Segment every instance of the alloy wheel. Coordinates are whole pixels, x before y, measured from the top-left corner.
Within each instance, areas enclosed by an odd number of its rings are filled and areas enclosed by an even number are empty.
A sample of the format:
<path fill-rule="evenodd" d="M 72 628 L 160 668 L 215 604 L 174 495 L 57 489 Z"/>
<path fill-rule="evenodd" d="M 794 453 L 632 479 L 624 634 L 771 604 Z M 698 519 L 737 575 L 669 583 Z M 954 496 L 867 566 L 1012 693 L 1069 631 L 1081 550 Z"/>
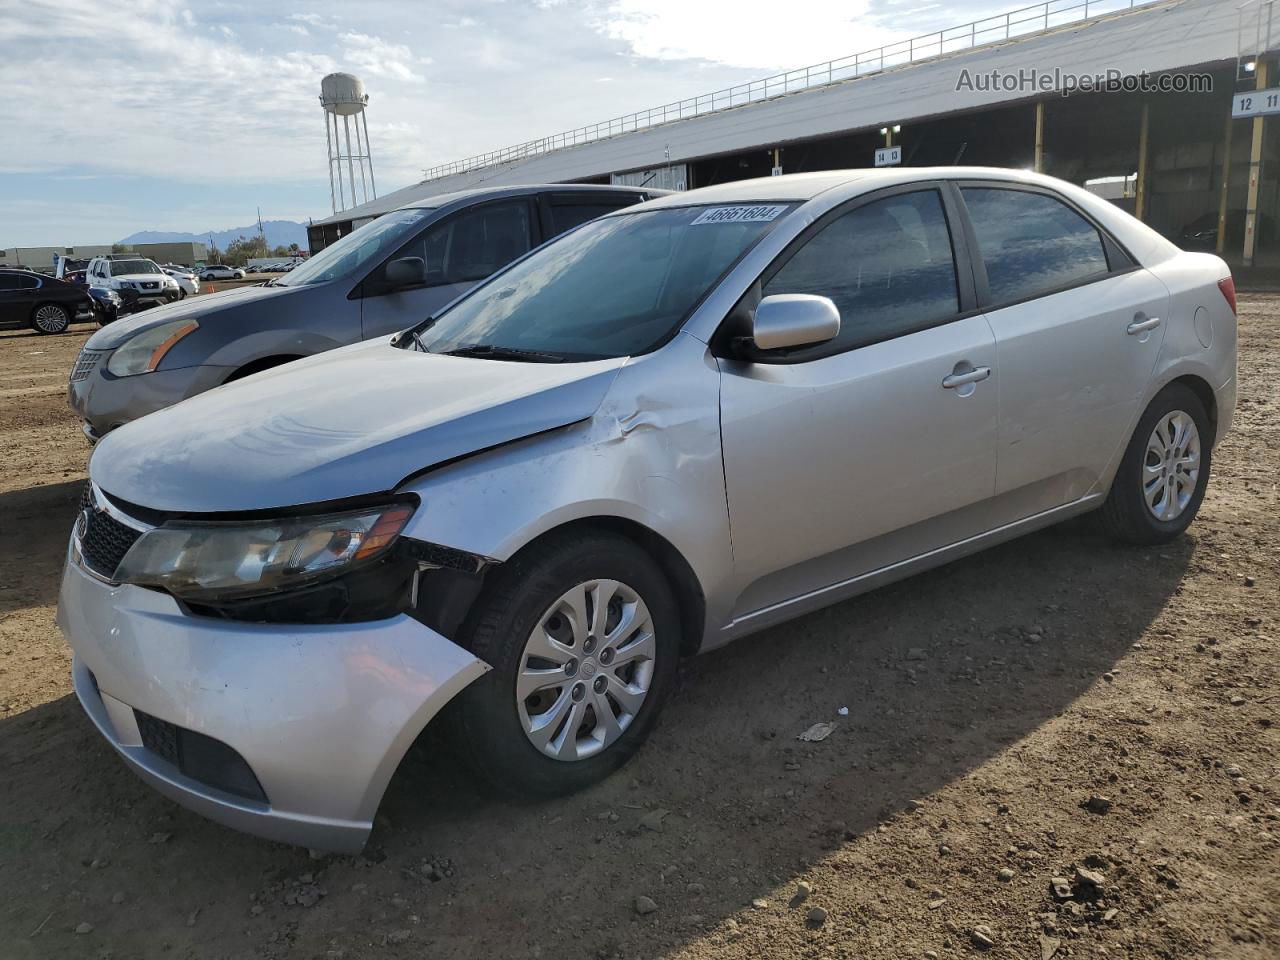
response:
<path fill-rule="evenodd" d="M 556 760 L 573 761 L 597 755 L 615 742 L 636 719 L 653 682 L 657 646 L 652 616 L 636 590 L 616 580 L 602 579 L 582 583 L 567 591 L 545 611 L 527 640 L 521 656 L 515 691 L 518 714 L 526 736 L 539 751 Z"/>
<path fill-rule="evenodd" d="M 1183 410 L 1175 410 L 1168 413 L 1157 422 L 1149 439 L 1143 463 L 1143 495 L 1148 508 L 1157 520 L 1167 522 L 1177 519 L 1187 507 L 1196 492 L 1201 462 L 1201 441 L 1194 419 Z"/>
<path fill-rule="evenodd" d="M 59 333 L 64 331 L 69 324 L 69 319 L 65 311 L 55 305 L 46 304 L 38 308 L 33 317 L 35 326 L 43 333 Z"/>

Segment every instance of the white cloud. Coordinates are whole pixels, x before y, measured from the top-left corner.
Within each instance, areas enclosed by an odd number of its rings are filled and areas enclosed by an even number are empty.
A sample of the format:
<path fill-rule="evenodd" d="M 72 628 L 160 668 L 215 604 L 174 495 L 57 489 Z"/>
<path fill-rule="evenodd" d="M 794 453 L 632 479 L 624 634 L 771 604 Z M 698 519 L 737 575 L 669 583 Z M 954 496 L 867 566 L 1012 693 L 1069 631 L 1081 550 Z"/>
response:
<path fill-rule="evenodd" d="M 605 33 L 626 42 L 637 56 L 664 59 L 704 59 L 735 66 L 784 70 L 880 45 L 888 32 L 868 28 L 866 18 L 872 2 L 865 0 L 793 0 L 781 10 L 776 0 L 739 0 L 733 4 L 733 15 L 728 15 L 724 4 L 683 0 L 610 0 L 598 18 Z"/>
<path fill-rule="evenodd" d="M 425 78 L 414 70 L 415 64 L 430 64 L 430 58 L 415 58 L 408 46 L 387 42 L 379 37 L 357 32 L 344 32 L 339 35 L 338 40 L 346 45 L 343 53 L 348 63 L 371 75 L 390 78 L 411 83 L 422 83 Z"/>
<path fill-rule="evenodd" d="M 24 55 L 0 57 L 0 87 L 8 92 L 0 104 L 0 128 L 28 132 L 6 144 L 7 162 L 22 166 L 43 166 L 52 172 L 64 164 L 80 163 L 117 173 L 136 173 L 171 179 L 185 174 L 210 179 L 235 178 L 249 168 L 264 171 L 296 169 L 322 132 L 317 101 L 319 77 L 336 67 L 329 55 L 300 51 L 274 53 L 250 49 L 234 39 L 191 28 L 161 0 L 137 0 L 128 13 L 114 15 L 109 42 L 102 36 L 99 5 L 91 0 L 65 0 L 41 9 L 44 0 L 28 0 L 34 14 L 21 20 L 0 19 L 0 46 Z M 273 109 L 245 115 L 238 107 L 250 89 L 272 91 Z"/>
<path fill-rule="evenodd" d="M 883 9 L 903 0 L 791 0 L 781 7 L 776 0 L 702 0 L 693 4 L 685 0 L 601 0 L 594 19 L 604 34 L 625 41 L 636 56 L 663 59 L 702 59 L 728 65 L 781 71 L 798 68 L 868 51 L 892 42 L 961 23 L 1016 5 L 1012 0 L 960 0 L 945 7 L 935 2 L 902 12 Z"/>

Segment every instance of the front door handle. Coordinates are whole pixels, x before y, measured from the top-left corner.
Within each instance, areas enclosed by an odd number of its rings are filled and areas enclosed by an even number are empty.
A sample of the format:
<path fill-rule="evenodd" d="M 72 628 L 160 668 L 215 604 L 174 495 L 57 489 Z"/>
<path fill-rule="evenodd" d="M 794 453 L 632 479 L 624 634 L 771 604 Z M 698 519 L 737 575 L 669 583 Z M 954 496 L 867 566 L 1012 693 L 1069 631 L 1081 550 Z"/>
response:
<path fill-rule="evenodd" d="M 991 367 L 977 367 L 967 372 L 961 373 L 954 373 L 942 379 L 942 387 L 952 389 L 986 380 L 991 374 Z"/>
<path fill-rule="evenodd" d="M 1129 335 L 1136 335 L 1153 329 L 1157 327 L 1162 323 L 1161 318 L 1157 317 L 1151 317 L 1144 320 L 1135 320 L 1126 327 L 1126 333 Z"/>

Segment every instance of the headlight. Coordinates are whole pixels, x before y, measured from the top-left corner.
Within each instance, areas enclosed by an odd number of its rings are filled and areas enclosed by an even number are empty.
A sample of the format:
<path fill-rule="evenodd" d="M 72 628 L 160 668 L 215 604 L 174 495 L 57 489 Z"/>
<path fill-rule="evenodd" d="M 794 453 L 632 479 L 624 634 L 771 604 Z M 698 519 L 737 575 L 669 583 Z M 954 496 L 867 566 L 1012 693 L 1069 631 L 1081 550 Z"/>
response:
<path fill-rule="evenodd" d="M 162 588 L 182 599 L 209 601 L 266 595 L 323 580 L 380 557 L 391 547 L 416 508 L 402 501 L 349 512 L 245 522 L 170 522 L 145 534 L 131 547 L 115 574 L 119 581 Z"/>
<path fill-rule="evenodd" d="M 162 324 L 139 333 L 115 350 L 107 364 L 107 369 L 112 375 L 123 377 L 154 371 L 167 353 L 183 338 L 198 329 L 199 323 L 193 319 L 183 319 Z"/>

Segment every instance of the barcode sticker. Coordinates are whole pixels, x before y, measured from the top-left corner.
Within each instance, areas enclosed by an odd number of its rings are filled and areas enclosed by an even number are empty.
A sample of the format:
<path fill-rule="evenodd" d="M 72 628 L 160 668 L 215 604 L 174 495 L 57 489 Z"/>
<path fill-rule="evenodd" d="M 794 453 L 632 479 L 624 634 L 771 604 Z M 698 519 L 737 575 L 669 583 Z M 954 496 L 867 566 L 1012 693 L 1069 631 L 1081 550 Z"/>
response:
<path fill-rule="evenodd" d="M 691 225 L 734 223 L 768 222 L 775 219 L 787 210 L 785 205 L 733 205 L 706 209 L 693 220 Z"/>

